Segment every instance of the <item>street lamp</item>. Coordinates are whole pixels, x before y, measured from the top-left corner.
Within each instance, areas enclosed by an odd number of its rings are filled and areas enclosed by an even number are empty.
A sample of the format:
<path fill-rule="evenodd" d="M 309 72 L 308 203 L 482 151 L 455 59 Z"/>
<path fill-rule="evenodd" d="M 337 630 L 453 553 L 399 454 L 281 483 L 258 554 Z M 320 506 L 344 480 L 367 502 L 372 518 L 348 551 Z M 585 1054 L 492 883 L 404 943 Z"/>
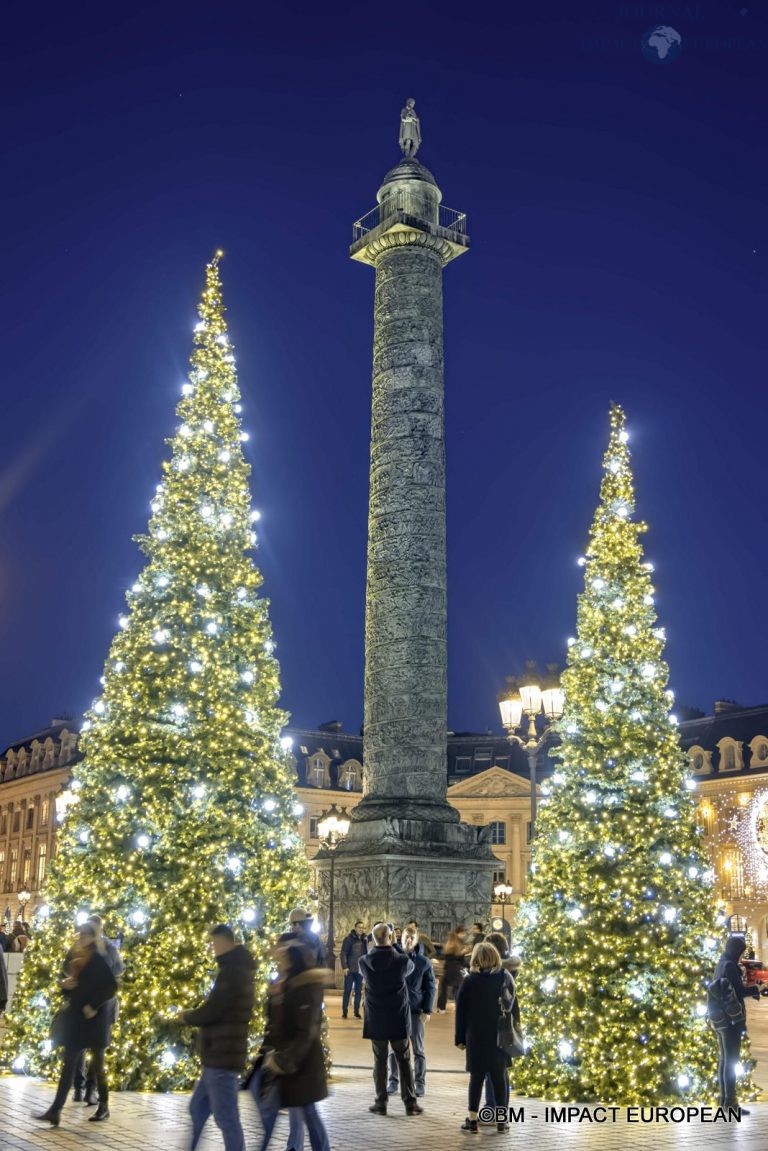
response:
<path fill-rule="evenodd" d="M 494 886 L 494 890 L 495 903 L 502 907 L 502 917 L 505 927 L 507 923 L 505 909 L 508 904 L 512 903 L 513 887 L 505 882 L 500 882 Z"/>
<path fill-rule="evenodd" d="M 31 893 L 25 888 L 19 892 L 17 897 L 20 905 L 19 916 L 20 920 L 24 922 L 25 916 L 25 910 L 28 903 L 31 898 Z"/>
<path fill-rule="evenodd" d="M 322 813 L 318 825 L 318 833 L 322 846 L 330 854 L 330 884 L 328 926 L 328 964 L 332 971 L 335 970 L 334 911 L 334 869 L 336 849 L 349 830 L 350 822 L 348 814 L 344 808 L 338 809 L 335 802 L 331 807 Z"/>
<path fill-rule="evenodd" d="M 559 684 L 559 676 L 555 665 L 549 665 L 543 687 L 538 681 L 535 663 L 527 663 L 525 674 L 519 682 L 517 692 L 499 700 L 502 723 L 506 730 L 510 743 L 520 745 L 527 752 L 531 786 L 531 842 L 534 838 L 537 808 L 537 761 L 539 752 L 547 740 L 551 723 L 560 718 L 564 710 L 564 693 Z M 544 727 L 540 735 L 537 730 L 536 719 L 543 711 Z M 518 729 L 522 727 L 524 718 L 528 720 L 526 736 L 518 735 Z"/>

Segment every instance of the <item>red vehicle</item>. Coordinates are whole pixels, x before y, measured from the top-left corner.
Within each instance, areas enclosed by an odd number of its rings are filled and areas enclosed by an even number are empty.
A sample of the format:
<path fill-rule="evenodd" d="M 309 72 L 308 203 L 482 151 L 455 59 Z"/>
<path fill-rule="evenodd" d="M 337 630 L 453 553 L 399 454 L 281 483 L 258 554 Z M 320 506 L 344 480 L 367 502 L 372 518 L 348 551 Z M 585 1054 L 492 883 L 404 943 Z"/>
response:
<path fill-rule="evenodd" d="M 761 996 L 768 996 L 768 969 L 759 960 L 748 960 L 742 959 L 740 965 L 744 972 L 744 981 L 747 987 L 753 987 L 757 986 L 760 992 Z"/>

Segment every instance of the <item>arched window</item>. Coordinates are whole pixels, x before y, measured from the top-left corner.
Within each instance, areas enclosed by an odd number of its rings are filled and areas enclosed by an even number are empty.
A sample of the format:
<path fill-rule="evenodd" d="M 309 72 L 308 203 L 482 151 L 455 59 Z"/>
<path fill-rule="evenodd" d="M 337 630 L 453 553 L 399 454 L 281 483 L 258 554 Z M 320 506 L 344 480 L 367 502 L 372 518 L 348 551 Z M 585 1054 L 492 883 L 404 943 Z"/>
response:
<path fill-rule="evenodd" d="M 326 766 L 327 762 L 325 757 L 319 754 L 311 755 L 308 772 L 308 785 L 320 788 L 326 786 Z"/>
<path fill-rule="evenodd" d="M 750 767 L 768 768 L 768 739 L 764 736 L 760 735 L 753 738 L 749 745 L 751 752 L 751 756 Z"/>
<path fill-rule="evenodd" d="M 506 824 L 502 821 L 495 821 L 488 824 L 490 835 L 490 843 L 496 845 L 502 845 L 506 844 Z"/>
<path fill-rule="evenodd" d="M 340 773 L 340 787 L 349 791 L 357 791 L 362 789 L 362 766 L 357 760 L 348 760 L 343 766 Z"/>
<path fill-rule="evenodd" d="M 688 752 L 690 767 L 693 772 L 701 774 L 711 773 L 712 769 L 711 752 L 697 745 L 693 745 Z"/>
<path fill-rule="evenodd" d="M 718 747 L 720 755 L 719 768 L 720 772 L 743 770 L 742 744 L 730 737 L 725 737 L 718 742 Z"/>

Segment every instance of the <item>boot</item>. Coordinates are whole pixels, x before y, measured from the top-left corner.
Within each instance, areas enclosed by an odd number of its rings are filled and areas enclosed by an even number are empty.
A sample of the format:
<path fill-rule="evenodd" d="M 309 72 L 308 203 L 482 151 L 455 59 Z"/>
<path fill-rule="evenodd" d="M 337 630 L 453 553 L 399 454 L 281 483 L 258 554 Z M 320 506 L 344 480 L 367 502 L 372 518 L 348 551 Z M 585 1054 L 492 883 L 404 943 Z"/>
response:
<path fill-rule="evenodd" d="M 73 1097 L 73 1103 L 82 1103 L 84 1099 L 84 1095 L 81 1088 L 77 1088 L 74 1092 Z"/>
<path fill-rule="evenodd" d="M 406 1116 L 417 1116 L 423 1114 L 423 1109 L 419 1104 L 413 1103 L 406 1106 Z"/>
<path fill-rule="evenodd" d="M 60 1124 L 60 1119 L 61 1115 L 60 1111 L 54 1111 L 49 1108 L 48 1110 L 42 1113 L 36 1114 L 33 1116 L 36 1120 L 48 1122 L 54 1127 L 58 1127 Z"/>
<path fill-rule="evenodd" d="M 387 1108 L 386 1104 L 376 1102 L 369 1107 L 369 1111 L 374 1114 L 387 1115 Z"/>
<path fill-rule="evenodd" d="M 94 1106 L 98 1101 L 97 1092 L 95 1086 L 87 1083 L 84 1095 L 84 1100 L 86 1107 Z"/>
<path fill-rule="evenodd" d="M 107 1102 L 101 1102 L 100 1100 L 96 1111 L 93 1115 L 89 1117 L 89 1121 L 94 1122 L 104 1121 L 110 1117 L 109 1107 Z"/>

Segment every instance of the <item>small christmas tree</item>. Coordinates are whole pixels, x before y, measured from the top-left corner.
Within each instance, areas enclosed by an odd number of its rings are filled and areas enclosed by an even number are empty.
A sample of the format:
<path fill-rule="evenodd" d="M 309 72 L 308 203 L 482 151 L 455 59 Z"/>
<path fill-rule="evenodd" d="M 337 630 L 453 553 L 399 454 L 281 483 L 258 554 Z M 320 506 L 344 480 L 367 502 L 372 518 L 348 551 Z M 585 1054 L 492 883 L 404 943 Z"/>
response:
<path fill-rule="evenodd" d="M 569 642 L 568 665 L 563 677 L 565 712 L 557 726 L 562 742 L 555 755 L 561 760 L 543 792 L 528 890 L 519 918 L 524 964 L 520 984 L 524 1031 L 531 1045 L 529 1056 L 515 1065 L 514 1084 L 527 1093 L 560 1100 L 599 1100 L 605 1103 L 630 1104 L 712 1098 L 716 1091 L 717 1044 L 706 1024 L 706 990 L 721 943 L 712 905 L 713 873 L 701 849 L 692 782 L 678 741 L 663 655 L 665 631 L 657 626 L 650 563 L 644 561 L 640 537 L 647 525 L 633 520 L 634 496 L 623 410 L 613 406 L 601 491 L 585 559 L 585 591 L 579 596 L 577 637 Z"/>
<path fill-rule="evenodd" d="M 126 968 L 119 1015 L 108 1060 L 113 1084 L 123 1088 L 182 1088 L 195 1079 L 194 1033 L 172 1023 L 176 1010 L 197 1004 L 210 989 L 212 962 L 206 952 L 206 928 L 221 920 L 239 928 L 255 955 L 261 980 L 256 1003 L 264 1002 L 271 939 L 284 925 L 289 909 L 306 894 L 307 871 L 288 756 L 279 736 L 287 716 L 277 707 L 279 677 L 266 600 L 258 595 L 262 579 L 250 556 L 258 513 L 251 510 L 234 356 L 225 325 L 217 257 L 208 265 L 188 380 L 183 385 L 171 455 L 153 500 L 148 534 L 139 541 L 148 561 L 131 592 L 104 670 L 102 695 L 94 702 L 82 729 L 83 760 L 75 769 L 56 857 L 45 890 L 47 906 L 41 913 L 13 1007 L 9 1036 L 17 1068 L 44 1074 L 53 1069 L 47 1030 L 58 1000 L 57 979 L 76 919 L 99 912 L 110 935 L 120 937 Z"/>

